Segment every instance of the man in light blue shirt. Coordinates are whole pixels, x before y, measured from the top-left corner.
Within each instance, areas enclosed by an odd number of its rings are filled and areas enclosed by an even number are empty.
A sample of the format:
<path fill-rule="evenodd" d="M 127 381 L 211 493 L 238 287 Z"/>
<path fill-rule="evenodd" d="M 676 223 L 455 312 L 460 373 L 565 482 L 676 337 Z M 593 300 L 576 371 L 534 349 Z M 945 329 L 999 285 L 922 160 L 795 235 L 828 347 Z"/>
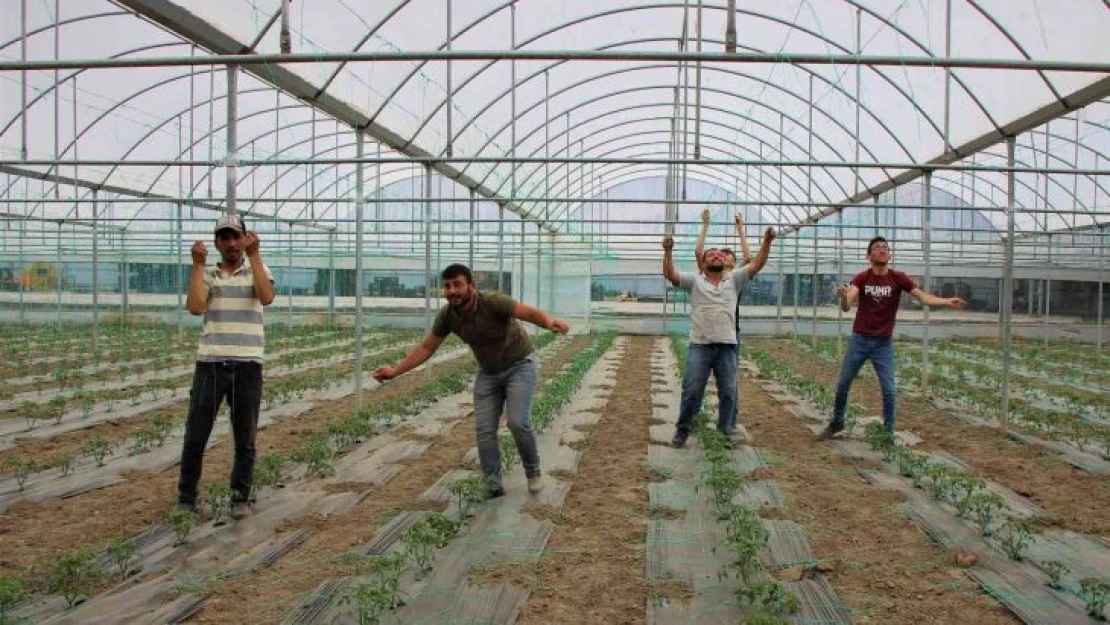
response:
<path fill-rule="evenodd" d="M 736 378 L 738 365 L 736 323 L 737 302 L 744 287 L 765 265 L 775 236 L 775 230 L 769 227 L 765 232 L 761 248 L 753 261 L 734 271 L 725 273 L 725 257 L 719 249 L 712 248 L 704 252 L 703 274 L 682 274 L 675 269 L 672 256 L 673 240 L 670 236 L 664 238 L 663 276 L 673 285 L 690 293 L 691 327 L 687 365 L 684 374 L 680 412 L 672 447 L 683 447 L 688 437 L 694 416 L 701 408 L 710 372 L 715 376 L 719 400 L 717 429 L 725 434 L 736 410 Z"/>

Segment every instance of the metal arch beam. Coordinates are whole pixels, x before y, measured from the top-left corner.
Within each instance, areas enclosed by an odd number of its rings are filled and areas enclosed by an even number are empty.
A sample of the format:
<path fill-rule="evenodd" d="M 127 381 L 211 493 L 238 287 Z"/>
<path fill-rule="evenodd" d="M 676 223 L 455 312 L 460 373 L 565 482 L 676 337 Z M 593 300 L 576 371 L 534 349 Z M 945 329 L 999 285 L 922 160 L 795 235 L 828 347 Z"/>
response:
<path fill-rule="evenodd" d="M 599 115 L 579 121 L 576 127 L 580 128 L 606 115 L 644 108 L 664 107 L 671 108 L 671 103 L 645 103 L 617 109 L 607 110 L 604 115 Z M 764 123 L 751 117 L 706 104 L 703 104 L 703 108 L 734 116 L 751 122 L 776 136 L 778 132 Z M 634 91 L 654 89 L 664 89 L 671 91 L 671 87 L 638 87 L 608 94 L 584 102 L 569 110 L 574 112 L 578 107 L 594 103 L 615 96 Z M 842 154 L 821 136 L 820 142 L 837 156 L 843 158 Z M 735 97 L 745 101 L 751 101 L 748 97 L 712 89 L 712 91 Z M 787 139 L 793 147 L 804 153 L 808 152 L 792 139 Z M 521 187 L 534 175 L 540 170 L 537 166 L 522 182 Z M 772 153 L 777 153 L 779 149 L 759 139 L 761 144 L 768 146 Z M 830 179 L 845 193 L 847 192 L 836 178 L 830 175 Z M 554 138 L 556 144 L 567 133 L 561 130 Z M 735 131 L 750 137 L 755 137 L 755 135 L 742 130 Z M 654 121 L 671 118 L 654 117 L 649 119 Z M 537 148 L 528 156 L 534 156 L 541 148 Z M 609 130 L 613 126 L 605 126 L 600 131 Z M 564 151 L 561 149 L 556 151 L 556 157 Z M 794 118 L 790 116 L 791 122 L 798 123 Z M 821 169 L 827 173 L 827 167 Z M 625 120 L 630 122 L 635 120 Z"/>
<path fill-rule="evenodd" d="M 547 36 L 579 24 L 628 12 L 676 8 L 686 5 L 671 2 L 627 7 L 600 12 L 565 22 L 535 35 L 531 38 L 519 43 L 517 47 L 524 47 Z M 853 53 L 849 49 L 817 32 L 777 17 L 744 9 L 736 9 L 739 13 L 777 23 L 790 29 L 795 29 L 836 48 L 845 53 Z M 932 126 L 939 136 L 943 136 L 943 132 L 929 114 L 925 111 L 892 79 L 884 73 L 871 67 L 873 71 L 903 96 L 928 122 Z M 398 84 L 375 113 L 374 118 L 383 111 L 387 103 L 426 65 L 427 61 L 422 61 Z M 410 138 L 409 142 L 413 141 L 430 119 L 434 117 L 450 98 L 454 94 L 447 94 L 445 98 L 432 110 Z M 494 65 L 498 61 L 490 61 L 461 83 L 454 92 L 459 92 L 478 76 Z M 598 50 L 604 50 L 633 43 L 656 41 L 672 41 L 673 39 L 661 39 L 657 38 L 614 43 L 599 47 Z M 561 61 L 552 64 L 510 86 L 511 89 L 528 81 L 565 61 Z M 498 9 L 483 16 L 459 32 L 459 36 L 474 26 L 502 9 Z M 826 80 L 829 85 L 839 90 L 851 101 L 855 101 L 855 97 L 841 89 L 836 85 Z M 455 136 L 448 139 L 449 143 L 453 143 L 456 137 L 470 125 L 469 121 Z M 703 37 L 702 41 L 719 44 L 724 44 L 723 40 L 710 39 Z M 936 57 L 927 49 L 911 38 L 909 39 L 932 57 Z M 707 6 L 714 10 L 728 10 L 728 7 Z M 884 18 L 876 17 L 889 26 L 890 22 Z M 973 100 L 982 108 L 982 104 L 972 95 Z M 802 67 L 806 72 L 816 75 L 812 70 Z M 504 96 L 505 91 L 492 101 L 496 101 Z M 472 122 L 482 113 L 479 112 L 477 116 L 471 117 Z M 895 28 L 896 32 L 904 34 L 899 28 Z M 753 48 L 741 46 L 746 50 L 754 50 Z M 438 48 L 445 49 L 446 42 Z M 489 108 L 488 104 L 481 112 Z M 993 119 L 987 114 L 989 119 L 994 123 Z M 958 81 L 966 89 L 962 81 Z"/>
<path fill-rule="evenodd" d="M 651 121 L 669 118 L 658 117 L 654 118 L 643 118 L 626 120 L 605 126 L 597 131 L 598 133 L 616 128 L 646 121 Z M 635 136 L 639 137 L 662 134 L 670 135 L 670 131 L 666 129 L 660 129 L 647 132 L 637 133 Z M 736 143 L 727 139 L 713 135 L 708 135 L 723 143 L 732 147 L 738 147 Z M 802 186 L 794 177 L 793 174 L 784 174 L 801 192 Z M 721 123 L 716 121 L 710 122 L 705 123 L 717 126 L 728 127 Z M 624 149 L 631 146 L 621 146 L 616 149 Z M 712 169 L 717 169 L 710 164 L 707 168 Z M 767 145 L 760 139 L 759 144 Z M 621 138 L 629 138 L 634 135 L 629 135 Z M 729 154 L 724 150 L 718 150 L 724 153 Z M 603 165 L 603 167 L 611 167 L 611 165 Z M 792 141 L 790 142 L 797 147 L 799 147 Z M 658 142 L 653 142 L 652 146 Z M 747 152 L 752 153 L 750 149 Z M 797 217 L 793 214 L 792 217 Z"/>
<path fill-rule="evenodd" d="M 969 5 L 979 13 L 1001 33 L 1026 60 L 1031 60 L 1032 57 L 1028 54 L 1022 45 L 987 11 L 980 6 L 977 0 L 966 0 Z M 1043 71 L 1038 69 L 1037 73 L 1055 98 L 1059 101 L 1061 98 L 1060 94 L 1053 84 L 1048 80 Z"/>
<path fill-rule="evenodd" d="M 673 69 L 668 66 L 659 65 L 655 66 L 638 67 L 614 71 L 587 78 L 569 86 L 551 95 L 558 95 L 571 88 L 575 88 L 596 80 L 601 80 L 608 77 L 630 71 L 645 69 Z M 738 75 L 756 82 L 762 83 L 773 88 L 778 89 L 785 93 L 802 102 L 806 101 L 800 95 L 772 83 L 768 81 L 744 74 L 712 67 L 707 67 L 702 70 L 718 71 L 732 75 Z M 873 120 L 887 131 L 893 137 L 895 137 L 895 142 L 908 154 L 908 150 L 901 143 L 893 132 L 888 128 L 884 122 L 873 115 L 868 110 L 868 114 L 872 116 Z M 500 132 L 495 134 L 482 145 L 479 151 L 486 148 Z M 659 86 L 659 88 L 673 89 L 673 86 Z M 554 116 L 556 119 L 560 115 L 565 114 L 565 110 Z M 821 111 L 828 118 L 832 118 L 827 112 Z M 537 104 L 529 108 L 525 113 L 539 105 Z M 838 122 L 833 122 L 846 131 Z M 790 117 L 791 121 L 797 121 L 792 117 Z M 848 132 L 849 136 L 855 136 Z M 828 145 L 823 139 L 822 142 Z M 912 154 L 910 160 L 913 161 Z M 867 152 L 872 153 L 870 149 Z M 780 111 L 775 112 L 782 114 Z M 503 132 L 504 126 L 501 130 Z"/>
<path fill-rule="evenodd" d="M 280 65 L 260 63 L 243 65 L 243 69 L 264 83 L 269 84 L 344 124 L 357 129 L 382 144 L 405 156 L 423 158 L 430 158 L 436 156 L 423 149 L 413 146 L 403 147 L 406 140 L 395 132 L 363 114 L 352 104 L 333 97 L 321 98 L 312 84 L 292 71 Z M 246 45 L 168 0 L 114 0 L 167 30 L 218 55 L 240 54 Z M 449 163 L 438 162 L 432 165 L 436 171 L 483 196 L 503 203 L 508 210 L 515 213 L 522 212 L 519 204 L 500 198 Z"/>
<path fill-rule="evenodd" d="M 1055 102 L 1046 105 L 1024 116 L 1005 125 L 1000 129 L 972 139 L 960 146 L 944 152 L 921 164 L 920 168 L 908 169 L 881 183 L 848 197 L 816 215 L 816 219 L 822 219 L 838 212 L 841 208 L 859 204 L 882 193 L 922 177 L 930 165 L 948 165 L 973 154 L 981 152 L 1011 137 L 1017 136 L 1067 114 L 1110 96 L 1110 77 L 1106 77 Z"/>
<path fill-rule="evenodd" d="M 130 16 L 132 13 L 125 11 L 106 12 L 89 14 L 66 19 L 56 23 L 57 27 L 65 26 L 87 20 L 118 16 Z M 55 27 L 55 23 L 52 22 L 47 25 L 27 32 L 27 38 L 52 30 Z M 20 42 L 23 37 L 21 36 L 0 44 L 0 52 L 8 47 Z"/>
<path fill-rule="evenodd" d="M 658 64 L 625 68 L 591 76 L 568 85 L 550 95 L 557 96 L 588 83 L 628 72 L 659 69 L 672 70 L 674 66 Z M 703 71 L 707 70 L 719 72 L 743 78 L 779 91 L 802 103 L 806 103 L 807 99 L 800 94 L 768 80 L 741 71 L 716 67 L 703 67 Z M 863 102 L 857 102 L 861 110 L 866 112 L 871 121 L 882 127 L 910 161 L 914 160 L 913 155 L 881 117 L 877 116 Z M 453 143 L 481 116 L 500 99 L 495 98 L 463 124 L 451 139 Z M 854 97 L 825 77 L 810 71 L 810 74 L 854 102 Z M 492 133 L 480 149 L 484 149 L 498 136 L 503 133 L 505 125 L 499 131 Z M 529 113 L 542 103 L 536 103 L 521 113 L 518 118 Z M 825 118 L 836 119 L 824 110 L 818 108 Z M 553 117 L 557 118 L 566 111 L 556 113 Z M 673 89 L 673 85 L 667 84 L 667 88 Z M 844 129 L 853 138 L 854 134 Z M 527 82 L 527 78 L 520 83 Z"/>

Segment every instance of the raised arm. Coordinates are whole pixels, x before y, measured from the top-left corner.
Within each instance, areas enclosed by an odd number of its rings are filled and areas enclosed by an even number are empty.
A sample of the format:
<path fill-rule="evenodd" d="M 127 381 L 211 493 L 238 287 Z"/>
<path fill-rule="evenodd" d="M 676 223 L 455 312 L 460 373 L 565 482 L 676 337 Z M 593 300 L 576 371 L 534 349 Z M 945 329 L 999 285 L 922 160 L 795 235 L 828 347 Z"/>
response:
<path fill-rule="evenodd" d="M 773 227 L 768 227 L 764 234 L 760 249 L 756 257 L 749 263 L 744 266 L 748 269 L 749 278 L 754 278 L 758 272 L 762 270 L 768 260 L 770 249 L 776 236 L 775 231 Z"/>
<path fill-rule="evenodd" d="M 704 272 L 704 264 L 703 259 L 704 251 L 704 247 L 710 222 L 710 213 L 708 209 L 703 209 L 701 216 L 701 226 L 699 235 L 694 249 L 696 263 L 699 273 Z"/>
<path fill-rule="evenodd" d="M 260 253 L 260 240 L 256 232 L 248 231 L 245 235 L 245 243 L 244 248 L 252 267 L 260 270 L 251 272 L 256 295 L 262 306 L 269 306 L 275 298 L 275 292 L 273 282 L 264 269 L 264 265 Z"/>
<path fill-rule="evenodd" d="M 519 303 L 517 302 L 513 315 L 517 319 L 529 322 L 541 328 L 555 332 L 565 334 L 569 329 L 569 325 L 564 320 L 556 318 L 551 315 L 544 310 Z"/>
<path fill-rule="evenodd" d="M 662 245 L 664 250 L 663 265 L 663 276 L 674 286 L 679 286 L 680 280 L 680 276 L 674 266 L 672 253 L 674 242 L 672 236 L 666 236 L 663 240 Z"/>
<path fill-rule="evenodd" d="M 858 285 L 850 284 L 838 284 L 836 287 L 836 292 L 838 296 L 839 303 L 842 311 L 848 312 L 858 299 L 859 291 Z"/>
<path fill-rule="evenodd" d="M 924 306 L 935 307 L 943 306 L 955 310 L 961 309 L 966 305 L 966 301 L 958 297 L 948 298 L 942 298 L 927 292 L 919 287 L 915 287 L 910 293 L 914 298 Z"/>
<path fill-rule="evenodd" d="M 750 248 L 745 235 L 744 221 L 742 215 L 737 215 L 735 218 L 735 224 L 742 254 L 740 266 L 746 265 L 752 261 L 752 257 L 750 252 Z"/>
<path fill-rule="evenodd" d="M 204 243 L 200 241 L 195 241 L 191 248 L 192 265 L 191 267 L 186 302 L 186 308 L 191 315 L 201 315 L 206 312 L 208 295 L 208 289 L 205 283 L 205 274 L 207 255 L 207 249 Z"/>
<path fill-rule="evenodd" d="M 374 379 L 380 381 L 389 380 L 403 374 L 427 361 L 436 351 L 444 339 L 433 333 L 429 332 L 420 344 L 414 348 L 399 362 L 392 366 L 383 366 L 373 372 Z"/>

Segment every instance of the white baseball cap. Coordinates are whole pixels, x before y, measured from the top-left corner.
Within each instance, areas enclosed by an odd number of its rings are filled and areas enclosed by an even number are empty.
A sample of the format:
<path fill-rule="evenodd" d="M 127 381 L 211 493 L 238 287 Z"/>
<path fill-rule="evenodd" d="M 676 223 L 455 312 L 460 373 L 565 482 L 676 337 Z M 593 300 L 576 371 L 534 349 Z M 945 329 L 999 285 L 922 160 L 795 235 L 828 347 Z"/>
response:
<path fill-rule="evenodd" d="M 238 232 L 243 235 L 246 231 L 245 223 L 240 215 L 233 213 L 229 213 L 220 217 L 216 223 L 214 232 L 218 234 L 221 230 L 230 229 Z"/>

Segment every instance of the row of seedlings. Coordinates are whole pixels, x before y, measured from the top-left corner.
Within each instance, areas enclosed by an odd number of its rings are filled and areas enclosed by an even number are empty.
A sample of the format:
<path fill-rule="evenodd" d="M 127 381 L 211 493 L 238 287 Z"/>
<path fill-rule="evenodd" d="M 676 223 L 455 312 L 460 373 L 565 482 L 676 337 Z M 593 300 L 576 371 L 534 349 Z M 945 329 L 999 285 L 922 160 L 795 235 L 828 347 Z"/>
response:
<path fill-rule="evenodd" d="M 725 525 L 725 546 L 729 554 L 729 562 L 719 575 L 722 579 L 727 577 L 735 580 L 738 584 L 734 593 L 743 614 L 743 623 L 767 625 L 788 623 L 801 607 L 800 599 L 781 583 L 767 575 L 761 556 L 767 549 L 770 536 L 756 510 L 737 501 L 737 496 L 744 487 L 746 478 L 737 472 L 731 442 L 727 437 L 710 424 L 710 416 L 704 409 L 695 416 L 693 429 L 704 452 L 705 468 L 701 484 L 711 490 L 719 521 Z M 681 371 L 685 371 L 689 348 L 683 338 L 672 335 L 671 344 Z"/>
<path fill-rule="evenodd" d="M 444 513 L 403 513 L 396 518 L 412 523 L 400 536 L 400 550 L 368 555 L 361 549 L 348 555 L 352 576 L 346 583 L 342 601 L 353 613 L 360 625 L 378 624 L 400 606 L 415 600 L 415 593 L 407 603 L 401 591 L 403 576 L 408 572 L 415 582 L 426 582 L 432 570 L 436 551 L 447 547 L 452 539 L 467 534 L 473 527 L 478 505 L 488 499 L 487 483 L 479 473 L 453 480 L 446 488 L 453 502 Z M 537 436 L 546 431 L 563 408 L 571 401 L 589 370 L 612 345 L 614 334 L 601 334 L 543 385 L 543 391 L 533 404 L 533 426 Z M 502 431 L 499 437 L 503 474 L 510 471 L 521 461 L 510 432 Z M 298 616 L 294 616 L 286 622 L 297 622 Z M 389 534 L 388 529 L 383 529 L 383 534 Z"/>
<path fill-rule="evenodd" d="M 996 540 L 1003 551 L 1014 561 L 1021 561 L 1025 551 L 1034 541 L 1040 530 L 1033 520 L 1008 506 L 1005 498 L 982 478 L 961 469 L 952 461 L 936 458 L 906 446 L 879 422 L 871 422 L 865 427 L 864 436 L 872 449 L 882 453 L 884 461 L 893 462 L 899 474 L 909 480 L 913 487 L 924 491 L 938 504 L 951 504 L 958 519 L 975 524 L 984 540 Z M 1085 577 L 1069 587 L 1062 582 L 1070 571 L 1066 563 L 1058 560 L 1041 559 L 1034 563 L 1047 575 L 1049 587 L 1075 596 L 1084 601 L 1091 616 L 1101 615 L 1110 595 L 1110 583 L 1099 577 Z M 761 374 L 795 390 L 794 382 L 798 377 L 791 367 L 759 350 L 752 350 L 752 356 L 759 366 Z M 875 482 L 873 477 L 865 473 L 865 477 Z"/>

